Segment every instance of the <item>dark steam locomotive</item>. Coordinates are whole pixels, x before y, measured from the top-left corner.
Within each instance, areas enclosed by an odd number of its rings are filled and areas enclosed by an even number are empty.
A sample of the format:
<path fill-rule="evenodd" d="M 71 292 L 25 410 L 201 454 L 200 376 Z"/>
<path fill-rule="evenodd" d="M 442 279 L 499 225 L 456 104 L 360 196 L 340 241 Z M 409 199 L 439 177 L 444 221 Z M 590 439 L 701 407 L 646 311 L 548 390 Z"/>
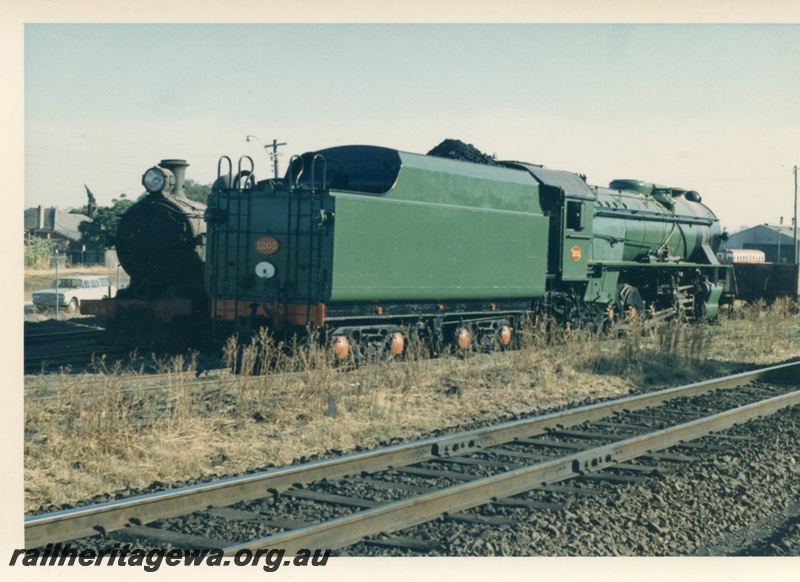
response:
<path fill-rule="evenodd" d="M 115 243 L 120 264 L 130 276 L 130 286 L 120 290 L 113 301 L 86 301 L 81 307 L 82 313 L 93 314 L 108 326 L 109 340 L 117 344 L 196 344 L 208 335 L 208 297 L 204 287 L 205 223 L 203 217 L 206 206 L 186 198 L 184 189 L 186 162 L 182 160 L 162 160 L 160 164 L 147 170 L 142 179 L 146 192 L 121 218 L 117 228 Z"/>

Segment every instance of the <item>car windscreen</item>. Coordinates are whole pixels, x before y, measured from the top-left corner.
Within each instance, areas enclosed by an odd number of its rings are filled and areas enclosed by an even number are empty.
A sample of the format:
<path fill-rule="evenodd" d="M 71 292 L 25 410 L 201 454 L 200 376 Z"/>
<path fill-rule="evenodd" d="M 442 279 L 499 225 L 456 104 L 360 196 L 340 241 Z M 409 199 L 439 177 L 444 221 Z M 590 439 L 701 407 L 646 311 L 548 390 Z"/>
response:
<path fill-rule="evenodd" d="M 66 278 L 64 279 L 60 279 L 56 282 L 52 284 L 51 288 L 55 289 L 57 287 L 65 289 L 77 289 L 82 288 L 83 284 L 81 279 Z"/>

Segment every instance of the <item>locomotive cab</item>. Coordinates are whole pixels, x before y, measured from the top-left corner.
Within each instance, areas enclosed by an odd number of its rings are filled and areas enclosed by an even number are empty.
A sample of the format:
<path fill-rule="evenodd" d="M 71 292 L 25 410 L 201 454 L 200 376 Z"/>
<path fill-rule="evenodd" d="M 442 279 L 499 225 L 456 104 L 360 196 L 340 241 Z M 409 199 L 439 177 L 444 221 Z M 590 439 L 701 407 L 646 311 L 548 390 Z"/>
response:
<path fill-rule="evenodd" d="M 586 184 L 584 176 L 568 172 L 548 169 L 540 166 L 516 162 L 505 162 L 508 167 L 518 167 L 530 173 L 539 185 L 539 193 L 542 207 L 546 209 L 550 216 L 550 245 L 548 263 L 548 270 L 553 280 L 562 282 L 583 281 L 587 279 L 589 261 L 592 253 L 594 205 L 598 195 Z"/>

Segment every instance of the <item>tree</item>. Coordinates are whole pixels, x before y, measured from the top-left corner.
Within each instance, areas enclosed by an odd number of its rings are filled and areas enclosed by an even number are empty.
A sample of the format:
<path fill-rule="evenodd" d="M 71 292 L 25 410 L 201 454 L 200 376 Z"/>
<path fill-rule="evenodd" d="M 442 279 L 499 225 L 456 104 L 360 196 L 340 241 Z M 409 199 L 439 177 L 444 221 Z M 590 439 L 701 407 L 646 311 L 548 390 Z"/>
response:
<path fill-rule="evenodd" d="M 88 250 L 104 250 L 110 248 L 116 235 L 117 226 L 122 215 L 135 203 L 127 198 L 126 194 L 121 194 L 119 199 L 113 199 L 111 207 L 97 206 L 93 220 L 80 223 L 78 227 L 81 234 L 80 242 L 85 245 Z"/>
<path fill-rule="evenodd" d="M 205 205 L 207 202 L 211 189 L 211 185 L 201 185 L 190 179 L 186 179 L 184 183 L 184 190 L 187 197 L 191 200 L 199 202 Z"/>

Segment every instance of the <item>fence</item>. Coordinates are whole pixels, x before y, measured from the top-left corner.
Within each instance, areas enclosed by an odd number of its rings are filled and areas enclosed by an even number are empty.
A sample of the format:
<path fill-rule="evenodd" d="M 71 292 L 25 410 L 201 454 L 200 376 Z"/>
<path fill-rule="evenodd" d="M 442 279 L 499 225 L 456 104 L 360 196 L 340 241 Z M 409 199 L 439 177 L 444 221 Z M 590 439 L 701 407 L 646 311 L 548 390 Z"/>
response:
<path fill-rule="evenodd" d="M 60 252 L 56 255 L 52 255 L 50 261 L 50 267 L 55 268 L 57 262 L 59 267 L 64 267 L 80 265 L 85 266 L 104 266 L 110 268 L 116 268 L 119 264 L 115 250 L 65 250 Z"/>

